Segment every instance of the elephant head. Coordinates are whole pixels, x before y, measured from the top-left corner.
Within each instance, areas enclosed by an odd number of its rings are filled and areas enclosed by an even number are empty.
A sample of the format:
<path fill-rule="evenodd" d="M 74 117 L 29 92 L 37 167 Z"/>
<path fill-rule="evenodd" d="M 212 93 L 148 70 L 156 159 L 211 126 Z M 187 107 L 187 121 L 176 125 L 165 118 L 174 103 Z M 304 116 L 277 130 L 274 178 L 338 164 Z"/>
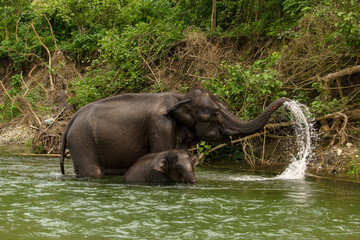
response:
<path fill-rule="evenodd" d="M 198 139 L 213 142 L 223 142 L 229 141 L 230 137 L 243 137 L 260 131 L 265 125 L 273 112 L 279 108 L 283 103 L 291 100 L 287 98 L 281 98 L 271 103 L 259 116 L 252 120 L 248 121 L 241 121 L 227 108 L 225 104 L 218 99 L 215 95 L 205 90 L 199 89 L 195 89 L 186 94 L 184 100 L 179 102 L 168 111 L 168 113 L 178 124 L 182 124 L 194 134 Z"/>
<path fill-rule="evenodd" d="M 199 163 L 199 159 L 196 156 L 185 150 L 172 150 L 167 153 L 167 155 L 155 164 L 154 170 L 158 171 L 165 175 L 169 179 L 173 182 L 185 183 L 189 183 L 193 184 L 197 182 L 194 172 L 194 167 Z"/>

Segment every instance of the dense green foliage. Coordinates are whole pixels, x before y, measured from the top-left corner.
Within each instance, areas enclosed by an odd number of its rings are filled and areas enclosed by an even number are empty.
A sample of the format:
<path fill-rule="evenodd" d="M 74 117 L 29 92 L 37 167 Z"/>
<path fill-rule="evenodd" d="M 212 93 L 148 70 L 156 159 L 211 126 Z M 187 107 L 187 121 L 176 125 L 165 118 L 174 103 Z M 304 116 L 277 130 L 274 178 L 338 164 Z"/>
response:
<path fill-rule="evenodd" d="M 279 72 L 273 69 L 272 69 L 276 64 L 279 57 L 278 53 L 274 52 L 271 56 L 263 60 L 258 60 L 253 63 L 253 65 L 248 65 L 242 66 L 239 64 L 233 65 L 225 63 L 220 67 L 225 68 L 226 72 L 225 77 L 204 81 L 204 86 L 208 88 L 212 92 L 224 97 L 235 109 L 241 109 L 240 113 L 244 119 L 252 118 L 254 114 L 258 114 L 261 110 L 258 106 L 259 102 L 273 101 L 286 95 L 286 91 L 281 91 L 282 83 L 279 79 Z"/>
<path fill-rule="evenodd" d="M 278 42 L 277 52 L 269 50 L 259 58 L 252 56 L 253 61 L 246 61 L 246 54 L 235 62 L 223 62 L 219 68 L 223 72 L 216 77 L 203 79 L 202 85 L 225 98 L 245 118 L 251 118 L 261 110 L 260 103 L 268 103 L 276 98 L 284 96 L 292 96 L 311 105 L 316 113 L 326 113 L 350 100 L 359 102 L 359 95 L 352 96 L 344 101 L 341 97 L 335 97 L 325 104 L 323 100 L 328 93 L 322 82 L 313 82 L 311 91 L 296 87 L 284 89 L 284 79 L 288 77 L 279 68 L 279 60 L 290 55 L 302 55 L 300 51 L 293 50 L 291 44 L 311 34 L 308 40 L 313 59 L 321 58 L 322 47 L 341 56 L 342 64 L 336 64 L 341 68 L 352 64 L 359 57 L 360 39 L 360 2 L 353 0 L 349 1 L 333 0 L 255 0 L 217 0 L 217 23 L 215 32 L 209 32 L 212 12 L 212 0 L 193 1 L 189 0 L 56 0 L 0 0 L 0 9 L 3 19 L 0 23 L 0 59 L 10 64 L 12 73 L 17 74 L 10 78 L 12 89 L 8 92 L 12 97 L 20 96 L 26 91 L 19 76 L 26 73 L 24 65 L 38 59 L 47 63 L 46 48 L 52 53 L 57 48 L 74 61 L 87 67 L 84 78 L 70 79 L 69 86 L 71 96 L 70 103 L 77 108 L 97 99 L 122 92 L 161 91 L 167 88 L 157 81 L 156 87 L 144 74 L 147 70 L 145 58 L 155 62 L 161 62 L 174 44 L 184 38 L 186 30 L 199 31 L 213 37 L 246 37 L 250 43 L 271 41 Z M 0 105 L 3 113 L 0 121 L 5 121 L 19 114 L 13 103 L 4 94 L 5 102 Z M 24 96 L 36 110 L 47 112 L 46 108 L 41 109 L 40 105 L 32 104 L 38 95 L 42 94 L 42 90 L 37 87 Z M 317 32 L 324 37 L 315 39 Z M 55 71 L 53 67 L 49 66 L 49 71 Z M 301 77 L 312 77 L 304 73 Z"/>

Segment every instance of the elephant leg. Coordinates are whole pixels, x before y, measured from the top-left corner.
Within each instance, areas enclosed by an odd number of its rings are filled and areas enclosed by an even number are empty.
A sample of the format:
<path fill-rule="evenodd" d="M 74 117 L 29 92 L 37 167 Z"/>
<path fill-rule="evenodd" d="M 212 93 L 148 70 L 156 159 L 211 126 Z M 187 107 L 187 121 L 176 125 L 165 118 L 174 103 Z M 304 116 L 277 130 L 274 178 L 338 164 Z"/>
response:
<path fill-rule="evenodd" d="M 70 144 L 69 148 L 74 167 L 74 171 L 76 175 L 76 177 L 102 177 L 104 174 L 103 170 L 100 165 L 99 160 L 98 154 L 95 146 L 92 146 L 95 144 L 78 144 L 76 143 L 71 145 Z"/>

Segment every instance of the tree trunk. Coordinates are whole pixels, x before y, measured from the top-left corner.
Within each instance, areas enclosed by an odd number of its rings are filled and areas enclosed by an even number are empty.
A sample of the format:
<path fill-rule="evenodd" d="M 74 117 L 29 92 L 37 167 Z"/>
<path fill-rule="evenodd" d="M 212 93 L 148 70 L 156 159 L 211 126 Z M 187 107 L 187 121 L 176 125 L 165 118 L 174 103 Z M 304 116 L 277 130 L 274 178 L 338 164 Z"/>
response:
<path fill-rule="evenodd" d="M 214 32 L 216 28 L 216 0 L 213 0 L 212 10 L 211 23 L 211 32 Z"/>
<path fill-rule="evenodd" d="M 4 8 L 4 20 L 5 34 L 5 40 L 8 40 L 8 35 L 7 24 L 6 19 L 7 21 L 6 10 L 6 6 L 5 2 L 7 1 L 4 1 L 4 6 L 3 4 Z"/>

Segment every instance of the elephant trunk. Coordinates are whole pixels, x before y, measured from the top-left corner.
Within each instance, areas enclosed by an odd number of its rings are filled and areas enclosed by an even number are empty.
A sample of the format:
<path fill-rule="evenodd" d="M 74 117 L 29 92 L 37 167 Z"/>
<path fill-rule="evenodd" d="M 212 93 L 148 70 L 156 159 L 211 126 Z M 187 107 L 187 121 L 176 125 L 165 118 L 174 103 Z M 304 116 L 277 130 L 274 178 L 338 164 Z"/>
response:
<path fill-rule="evenodd" d="M 223 129 L 220 129 L 223 135 L 230 137 L 230 136 L 241 137 L 253 134 L 263 129 L 270 117 L 272 113 L 278 109 L 282 104 L 286 102 L 290 102 L 291 100 L 287 98 L 280 98 L 271 103 L 259 116 L 252 120 L 248 121 L 243 121 L 239 120 L 236 116 L 229 112 L 223 113 L 224 119 L 223 125 Z"/>
<path fill-rule="evenodd" d="M 182 175 L 182 179 L 184 183 L 188 183 L 193 184 L 197 183 L 197 180 L 195 175 L 194 172 L 190 171 L 188 171 Z"/>

